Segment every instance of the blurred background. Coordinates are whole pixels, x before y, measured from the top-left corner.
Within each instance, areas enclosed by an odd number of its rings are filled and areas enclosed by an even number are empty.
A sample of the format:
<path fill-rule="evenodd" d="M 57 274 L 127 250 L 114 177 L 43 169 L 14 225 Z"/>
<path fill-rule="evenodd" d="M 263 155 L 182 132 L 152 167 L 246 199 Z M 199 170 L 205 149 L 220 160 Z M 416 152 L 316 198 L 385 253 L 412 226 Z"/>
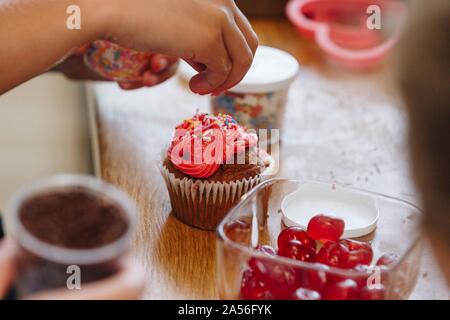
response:
<path fill-rule="evenodd" d="M 285 7 L 289 0 L 256 0 L 258 1 L 252 0 L 235 0 L 236 3 L 245 14 L 250 17 L 275 17 L 282 18 L 284 15 Z"/>
<path fill-rule="evenodd" d="M 0 211 L 4 210 L 7 199 L 18 187 L 37 178 L 60 172 L 91 172 L 90 158 L 89 137 L 86 102 L 83 88 L 83 84 L 67 80 L 63 75 L 51 72 L 36 78 L 5 94 L 0 97 Z"/>
<path fill-rule="evenodd" d="M 2 96 L 0 102 L 0 211 L 4 208 L 6 199 L 21 185 L 36 178 L 59 172 L 92 172 L 86 100 L 83 84 L 65 79 L 62 75 L 52 72 L 38 77 Z M 323 69 L 323 62 L 318 49 L 312 42 L 298 38 L 290 32 L 291 27 L 286 25 L 285 8 L 289 0 L 235 0 L 246 15 L 252 18 L 256 31 L 267 28 L 266 19 L 270 18 L 279 21 L 272 24 L 270 32 L 265 32 L 264 40 L 268 40 L 274 47 L 280 47 L 296 56 L 301 56 L 303 65 L 313 65 L 319 69 Z M 298 45 L 301 41 L 300 52 Z"/>
<path fill-rule="evenodd" d="M 293 90 L 290 100 L 302 107 L 302 114 L 292 107 L 287 114 L 287 127 L 299 129 L 286 137 L 284 166 L 297 175 L 304 175 L 307 171 L 312 179 L 324 174 L 342 183 L 385 192 L 409 200 L 416 198 L 407 168 L 408 159 L 403 137 L 405 130 L 401 105 L 390 82 L 386 76 L 390 71 L 386 64 L 366 72 L 353 72 L 331 67 L 314 41 L 299 36 L 285 16 L 285 10 L 288 0 L 235 0 L 241 9 L 250 17 L 262 43 L 277 47 L 289 52 L 301 61 L 302 72 L 297 82 L 299 90 Z M 91 153 L 90 120 L 84 83 L 67 80 L 63 75 L 50 71 L 5 94 L 0 97 L 0 213 L 5 207 L 6 201 L 18 187 L 37 178 L 61 172 L 84 173 L 94 173 Z M 435 283 L 444 283 L 429 250 L 427 251 L 419 281 L 422 290 L 411 298 L 441 298 L 445 296 L 445 285 L 436 289 Z M 130 93 L 125 94 L 117 88 L 99 87 L 98 93 L 112 93 L 109 100 L 119 103 L 129 100 Z M 140 89 L 136 100 L 159 94 L 149 92 L 156 89 Z M 348 135 L 349 128 L 362 134 L 353 137 Z M 324 173 L 323 166 L 336 169 Z M 325 118 L 323 114 L 334 114 L 334 118 Z M 391 178 L 386 184 L 386 173 Z M 146 99 L 143 108 L 148 108 Z M 292 140 L 298 144 L 289 144 Z M 134 106 L 136 113 L 139 106 Z M 164 93 L 164 87 L 159 89 Z"/>

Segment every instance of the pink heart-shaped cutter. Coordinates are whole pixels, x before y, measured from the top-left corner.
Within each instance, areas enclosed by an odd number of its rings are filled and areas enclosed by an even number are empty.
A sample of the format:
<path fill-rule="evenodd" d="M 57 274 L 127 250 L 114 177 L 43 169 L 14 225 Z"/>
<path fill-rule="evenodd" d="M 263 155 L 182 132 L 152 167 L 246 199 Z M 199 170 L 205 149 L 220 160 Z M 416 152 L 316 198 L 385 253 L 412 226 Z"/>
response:
<path fill-rule="evenodd" d="M 286 6 L 286 13 L 289 20 L 293 23 L 300 35 L 315 40 L 317 44 L 325 53 L 330 60 L 349 69 L 362 70 L 370 68 L 382 61 L 398 40 L 401 28 L 396 28 L 395 32 L 384 42 L 379 32 L 367 28 L 366 22 L 369 17 L 365 10 L 371 5 L 380 6 L 382 14 L 384 10 L 389 10 L 397 13 L 401 22 L 406 15 L 407 9 L 406 5 L 395 0 L 293 0 Z M 357 23 L 350 26 L 335 21 L 344 18 Z"/>

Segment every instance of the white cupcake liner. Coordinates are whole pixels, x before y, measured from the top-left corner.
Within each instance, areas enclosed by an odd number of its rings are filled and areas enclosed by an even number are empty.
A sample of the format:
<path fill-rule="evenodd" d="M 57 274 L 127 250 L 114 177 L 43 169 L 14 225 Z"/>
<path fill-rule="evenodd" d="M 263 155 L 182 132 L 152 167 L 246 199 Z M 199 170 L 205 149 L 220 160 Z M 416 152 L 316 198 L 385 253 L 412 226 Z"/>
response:
<path fill-rule="evenodd" d="M 163 163 L 165 156 L 165 152 L 159 166 L 162 175 L 168 189 L 174 215 L 183 222 L 189 225 L 203 229 L 210 230 L 214 230 L 218 224 L 233 206 L 237 204 L 243 195 L 264 180 L 270 177 L 271 172 L 275 166 L 273 158 L 270 166 L 257 176 L 228 182 L 206 181 L 189 177 L 177 178 L 174 173 L 170 173 Z"/>

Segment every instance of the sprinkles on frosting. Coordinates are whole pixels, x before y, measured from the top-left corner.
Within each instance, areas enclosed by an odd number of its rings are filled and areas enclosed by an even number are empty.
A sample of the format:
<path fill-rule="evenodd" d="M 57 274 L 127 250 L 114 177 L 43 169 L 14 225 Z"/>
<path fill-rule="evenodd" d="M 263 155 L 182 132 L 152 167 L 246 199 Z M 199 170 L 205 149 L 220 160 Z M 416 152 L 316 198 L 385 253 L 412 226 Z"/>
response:
<path fill-rule="evenodd" d="M 196 178 L 206 178 L 214 174 L 223 163 L 230 163 L 229 159 L 234 159 L 234 155 L 244 152 L 247 149 L 257 145 L 258 139 L 255 133 L 248 132 L 233 119 L 230 115 L 220 114 L 216 116 L 205 113 L 198 113 L 191 118 L 185 119 L 181 124 L 177 126 L 168 151 L 168 157 L 171 162 L 177 169 L 186 174 Z"/>

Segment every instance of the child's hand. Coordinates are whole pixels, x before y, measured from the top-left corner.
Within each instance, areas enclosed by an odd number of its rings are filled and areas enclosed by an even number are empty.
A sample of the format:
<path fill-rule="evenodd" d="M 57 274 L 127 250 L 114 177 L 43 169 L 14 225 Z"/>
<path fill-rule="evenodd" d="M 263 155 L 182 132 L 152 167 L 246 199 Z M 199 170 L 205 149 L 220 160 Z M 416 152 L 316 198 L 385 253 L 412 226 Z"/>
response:
<path fill-rule="evenodd" d="M 142 76 L 142 81 L 129 81 L 117 82 L 122 89 L 127 90 L 135 89 L 143 87 L 150 87 L 156 85 L 165 81 L 175 74 L 178 66 L 178 59 L 173 57 L 166 56 L 159 54 L 153 54 L 149 63 L 149 70 L 145 71 Z M 87 80 L 106 81 L 106 79 L 96 73 L 85 65 L 83 57 L 89 47 L 89 43 L 79 48 L 71 55 L 53 69 L 55 71 L 61 71 L 67 78 L 75 80 Z"/>
<path fill-rule="evenodd" d="M 109 13 L 104 29 L 106 37 L 123 46 L 142 51 L 151 51 L 183 58 L 200 73 L 191 79 L 190 86 L 192 91 L 200 94 L 219 93 L 228 89 L 240 82 L 250 67 L 258 44 L 257 37 L 246 18 L 238 9 L 233 0 L 132 0 L 128 1 L 116 0 L 107 2 Z"/>
<path fill-rule="evenodd" d="M 151 58 L 149 65 L 150 69 L 143 73 L 143 77 L 142 81 L 126 81 L 118 83 L 121 88 L 125 90 L 129 90 L 144 87 L 150 87 L 161 83 L 167 80 L 175 74 L 178 66 L 178 59 L 158 54 L 154 54 Z M 80 47 L 75 53 L 53 68 L 52 70 L 63 73 L 68 78 L 74 80 L 83 80 L 108 81 L 90 69 L 85 65 L 83 57 L 87 47 Z"/>
<path fill-rule="evenodd" d="M 31 300 L 136 300 L 140 299 L 144 289 L 144 280 L 145 274 L 142 266 L 135 262 L 130 258 L 122 259 L 119 271 L 115 274 L 107 278 L 98 281 L 86 283 L 82 285 L 80 290 L 69 290 L 66 288 L 62 288 L 43 291 L 24 298 Z"/>
<path fill-rule="evenodd" d="M 40 292 L 25 298 L 28 299 L 37 299 L 50 300 L 57 299 L 72 300 L 129 299 L 139 299 L 144 289 L 144 269 L 130 258 L 126 258 L 121 261 L 120 270 L 115 274 L 110 277 L 94 282 L 87 283 L 79 290 L 69 290 L 65 288 L 54 289 Z M 17 246 L 11 239 L 0 240 L 0 300 L 7 292 L 13 283 L 15 278 L 20 275 L 15 273 L 16 268 L 15 264 L 16 262 Z"/>
<path fill-rule="evenodd" d="M 82 56 L 73 55 L 68 57 L 51 69 L 51 71 L 55 71 L 59 72 L 63 74 L 68 78 L 72 80 L 85 80 L 102 81 L 106 80 L 93 71 L 88 68 L 85 64 Z"/>
<path fill-rule="evenodd" d="M 150 69 L 144 72 L 142 76 L 142 81 L 137 81 L 133 82 L 127 81 L 118 83 L 121 88 L 125 90 L 129 90 L 136 89 L 142 87 L 150 87 L 156 85 L 165 81 L 171 77 L 175 74 L 178 66 L 178 59 L 171 57 L 165 56 L 160 54 L 152 55 L 150 63 Z"/>
<path fill-rule="evenodd" d="M 124 47 L 147 52 L 157 52 L 165 55 L 182 58 L 192 65 L 199 73 L 191 79 L 190 86 L 193 92 L 204 94 L 217 94 L 230 88 L 240 82 L 250 67 L 258 44 L 257 38 L 249 23 L 232 0 L 60 0 L 23 0 L 19 1 L 0 1 L 0 38 L 3 47 L 9 50 L 0 50 L 0 69 L 5 76 L 0 78 L 0 95 L 22 83 L 48 70 L 75 48 L 99 39 L 111 40 Z M 67 28 L 62 22 L 67 18 L 66 11 L 69 5 L 77 5 L 82 11 L 82 27 L 78 29 Z"/>

